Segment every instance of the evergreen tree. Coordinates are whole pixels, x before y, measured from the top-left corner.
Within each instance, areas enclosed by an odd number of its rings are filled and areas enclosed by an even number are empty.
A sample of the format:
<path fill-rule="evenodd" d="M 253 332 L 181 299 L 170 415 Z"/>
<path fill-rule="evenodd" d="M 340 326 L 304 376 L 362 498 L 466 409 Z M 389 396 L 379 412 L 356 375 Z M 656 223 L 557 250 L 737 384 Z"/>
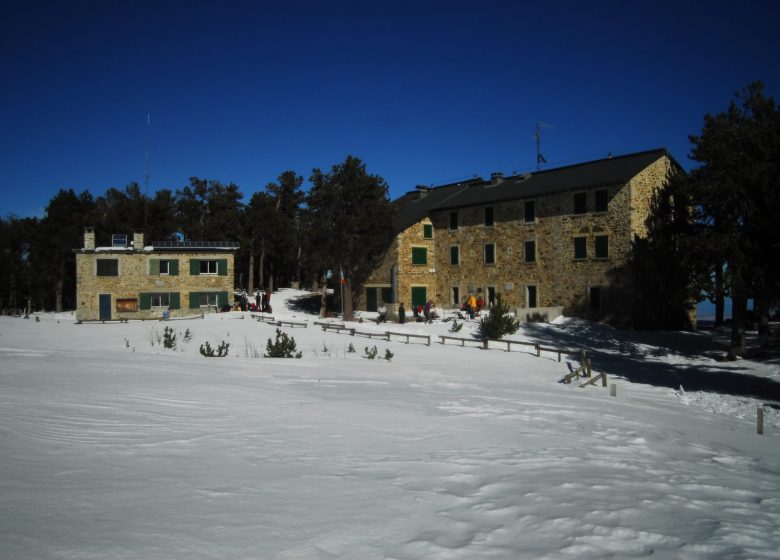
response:
<path fill-rule="evenodd" d="M 710 248 L 712 268 L 724 267 L 723 292 L 731 296 L 733 309 L 731 346 L 729 354 L 732 358 L 745 353 L 746 304 L 749 297 L 754 297 L 761 309 L 764 334 L 768 328 L 769 307 L 780 300 L 780 275 L 777 268 L 780 255 L 780 229 L 775 224 L 780 207 L 780 115 L 773 99 L 763 96 L 763 85 L 756 81 L 732 101 L 727 111 L 705 117 L 701 134 L 689 137 L 693 145 L 690 157 L 702 165 L 692 171 L 691 194 L 701 241 L 697 246 Z"/>
<path fill-rule="evenodd" d="M 310 179 L 312 186 L 306 199 L 308 208 L 307 217 L 309 262 L 320 271 L 333 270 L 337 277 L 343 270 L 344 278 L 344 320 L 353 319 L 353 297 L 358 294 L 362 286 L 394 239 L 395 210 L 388 198 L 388 186 L 382 177 L 368 174 L 364 163 L 356 157 L 348 156 L 343 164 L 334 165 L 328 174 L 314 168 Z"/>

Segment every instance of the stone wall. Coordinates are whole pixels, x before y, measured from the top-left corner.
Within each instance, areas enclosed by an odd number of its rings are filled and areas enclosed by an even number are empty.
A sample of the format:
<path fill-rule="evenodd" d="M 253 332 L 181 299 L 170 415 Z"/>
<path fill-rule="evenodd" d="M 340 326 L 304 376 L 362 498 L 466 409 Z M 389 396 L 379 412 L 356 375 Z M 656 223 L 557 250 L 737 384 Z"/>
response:
<path fill-rule="evenodd" d="M 111 294 L 111 319 L 147 319 L 160 318 L 164 309 L 160 308 L 145 310 L 140 310 L 140 293 L 179 293 L 180 309 L 170 309 L 170 316 L 183 316 L 214 309 L 205 308 L 197 310 L 190 308 L 189 293 L 194 292 L 227 292 L 229 303 L 233 302 L 234 280 L 234 254 L 230 252 L 139 252 L 129 251 L 80 251 L 76 253 L 77 295 L 77 311 L 76 316 L 78 320 L 99 320 L 99 294 Z M 227 274 L 190 275 L 190 263 L 191 259 L 208 260 L 227 259 Z M 152 260 L 178 260 L 178 275 L 162 275 L 153 273 Z M 97 259 L 118 259 L 118 276 L 97 276 Z M 135 298 L 138 308 L 135 312 L 119 306 L 118 300 L 125 300 L 122 305 L 131 307 Z"/>

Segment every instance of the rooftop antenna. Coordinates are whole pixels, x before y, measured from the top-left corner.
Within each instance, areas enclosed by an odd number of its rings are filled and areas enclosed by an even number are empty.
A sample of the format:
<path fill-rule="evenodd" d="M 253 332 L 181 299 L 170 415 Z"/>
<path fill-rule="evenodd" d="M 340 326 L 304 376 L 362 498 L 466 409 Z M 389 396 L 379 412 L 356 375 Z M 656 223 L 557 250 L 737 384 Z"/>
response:
<path fill-rule="evenodd" d="M 541 152 L 541 127 L 550 128 L 555 128 L 550 125 L 541 121 L 536 121 L 536 130 L 534 135 L 536 142 L 536 155 L 537 171 L 540 171 L 541 165 L 543 163 L 547 163 L 547 161 L 544 157 Z"/>
<path fill-rule="evenodd" d="M 145 147 L 145 180 L 144 203 L 144 232 L 146 232 L 148 224 L 148 202 L 149 180 L 149 157 L 151 138 L 151 134 L 150 113 L 147 113 L 147 133 Z"/>

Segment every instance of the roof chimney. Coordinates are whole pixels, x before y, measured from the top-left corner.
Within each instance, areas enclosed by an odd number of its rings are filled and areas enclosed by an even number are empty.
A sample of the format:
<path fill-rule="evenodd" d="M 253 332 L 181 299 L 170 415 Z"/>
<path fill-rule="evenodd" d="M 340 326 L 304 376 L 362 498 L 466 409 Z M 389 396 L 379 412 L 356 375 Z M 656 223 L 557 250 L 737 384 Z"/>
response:
<path fill-rule="evenodd" d="M 88 250 L 93 251 L 95 250 L 95 232 L 94 227 L 90 226 L 89 227 L 85 227 L 84 232 L 84 250 Z"/>
<path fill-rule="evenodd" d="M 144 231 L 135 231 L 133 234 L 133 251 L 143 251 L 144 247 Z"/>
<path fill-rule="evenodd" d="M 431 188 L 425 185 L 418 185 L 416 186 L 416 190 L 418 193 L 418 198 L 422 198 L 426 196 L 430 192 Z"/>
<path fill-rule="evenodd" d="M 491 173 L 491 185 L 496 185 L 502 182 L 503 182 L 503 173 L 501 172 L 495 172 Z"/>

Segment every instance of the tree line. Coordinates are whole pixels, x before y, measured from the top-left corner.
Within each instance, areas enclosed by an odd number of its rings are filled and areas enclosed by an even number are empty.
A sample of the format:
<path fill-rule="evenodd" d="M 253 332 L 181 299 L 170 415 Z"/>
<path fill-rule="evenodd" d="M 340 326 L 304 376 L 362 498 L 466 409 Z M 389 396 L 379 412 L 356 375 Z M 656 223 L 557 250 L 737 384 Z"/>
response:
<path fill-rule="evenodd" d="M 754 82 L 735 96 L 725 111 L 705 115 L 701 133 L 689 136 L 692 148 L 689 157 L 699 165 L 687 173 L 678 173 L 670 177 L 667 188 L 658 191 L 648 223 L 650 233 L 646 239 L 636 240 L 632 260 L 632 287 L 636 294 L 634 311 L 636 326 L 678 328 L 686 324 L 685 308 L 705 298 L 715 304 L 715 325 L 724 323 L 724 302 L 730 297 L 732 304 L 730 358 L 746 355 L 745 329 L 751 322 L 757 327 L 763 347 L 770 343 L 770 316 L 777 313 L 780 302 L 780 121 L 780 111 L 772 98 L 765 95 L 762 82 Z M 753 301 L 752 309 L 748 311 L 748 299 Z"/>
<path fill-rule="evenodd" d="M 346 282 L 345 309 L 351 315 L 353 298 L 394 238 L 395 208 L 390 202 L 388 185 L 381 176 L 370 174 L 360 159 L 348 155 L 344 162 L 332 166 L 329 171 L 312 170 L 308 192 L 303 191 L 304 178 L 291 170 L 282 172 L 277 179 L 251 195 L 247 203 L 238 185 L 192 177 L 188 184 L 176 190 L 162 189 L 149 196 L 134 181 L 122 189 L 110 188 L 97 198 L 87 190 L 77 194 L 73 189 L 62 189 L 48 201 L 43 218 L 10 216 L 0 219 L 0 309 L 6 313 L 27 310 L 67 310 L 76 307 L 75 249 L 82 248 L 84 227 L 95 227 L 97 245 L 110 245 L 112 234 L 144 231 L 146 244 L 166 240 L 240 241 L 240 247 L 235 260 L 236 285 L 251 291 L 297 282 L 311 286 L 321 282 L 326 271 L 343 271 Z"/>

